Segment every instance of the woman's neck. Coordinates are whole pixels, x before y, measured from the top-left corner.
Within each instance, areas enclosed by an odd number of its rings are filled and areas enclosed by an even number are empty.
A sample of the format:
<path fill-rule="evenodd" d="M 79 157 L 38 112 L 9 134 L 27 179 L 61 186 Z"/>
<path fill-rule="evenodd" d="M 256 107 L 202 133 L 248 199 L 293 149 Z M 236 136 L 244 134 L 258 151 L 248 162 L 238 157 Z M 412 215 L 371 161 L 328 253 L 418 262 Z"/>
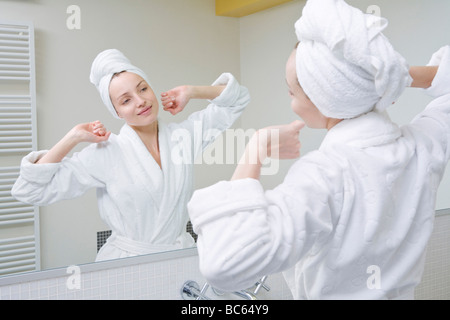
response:
<path fill-rule="evenodd" d="M 159 147 L 158 130 L 158 121 L 154 121 L 154 122 L 147 126 L 130 126 L 138 135 L 147 149 L 160 167 L 162 170 L 162 167 Z"/>
<path fill-rule="evenodd" d="M 141 139 L 142 141 L 146 142 L 150 142 L 153 140 L 158 137 L 158 121 L 155 121 L 150 124 L 145 126 L 134 126 L 130 125 L 130 126 L 138 135 Z"/>
<path fill-rule="evenodd" d="M 130 126 L 138 135 L 144 144 L 150 152 L 154 155 L 154 152 L 159 153 L 158 129 L 158 121 L 155 121 L 150 124 L 145 126 Z"/>
<path fill-rule="evenodd" d="M 326 125 L 326 129 L 329 131 L 330 130 L 339 123 L 343 121 L 344 120 L 340 119 L 328 118 L 327 121 Z"/>

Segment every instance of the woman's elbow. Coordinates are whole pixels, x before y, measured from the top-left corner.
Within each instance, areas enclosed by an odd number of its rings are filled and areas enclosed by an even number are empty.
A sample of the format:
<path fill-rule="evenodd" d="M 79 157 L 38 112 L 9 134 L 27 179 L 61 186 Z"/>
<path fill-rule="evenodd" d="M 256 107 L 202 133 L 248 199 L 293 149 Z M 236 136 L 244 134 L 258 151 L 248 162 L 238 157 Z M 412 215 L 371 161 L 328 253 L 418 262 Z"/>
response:
<path fill-rule="evenodd" d="M 260 273 L 264 270 L 268 260 L 263 258 L 268 254 L 265 246 L 256 248 L 255 246 L 246 246 L 240 249 L 236 249 L 240 246 L 235 246 L 230 242 L 229 248 L 217 247 L 213 251 L 211 247 L 207 250 L 202 250 L 203 246 L 199 242 L 199 264 L 200 272 L 211 286 L 222 291 L 229 292 L 247 289 L 253 286 L 259 278 L 265 275 Z M 233 251 L 232 247 L 236 248 Z"/>
<path fill-rule="evenodd" d="M 227 267 L 226 264 L 214 262 L 212 260 L 208 261 L 203 261 L 203 263 L 200 263 L 200 271 L 206 280 L 206 282 L 214 288 L 226 292 L 230 292 L 244 290 L 249 288 L 256 283 L 255 277 L 248 278 L 248 274 L 239 273 L 239 271 L 233 268 Z"/>
<path fill-rule="evenodd" d="M 27 199 L 28 201 L 29 192 L 23 189 L 17 181 L 13 186 L 11 190 L 11 196 L 18 201 L 29 204 L 28 203 Z"/>
<path fill-rule="evenodd" d="M 40 191 L 29 187 L 24 183 L 18 180 L 13 186 L 11 190 L 11 196 L 18 201 L 28 205 L 39 206 L 44 206 L 49 204 L 50 200 L 45 197 Z"/>
<path fill-rule="evenodd" d="M 203 276 L 208 284 L 212 286 L 214 288 L 223 291 L 234 291 L 234 289 L 233 284 L 231 284 L 224 280 L 225 278 L 224 274 L 219 271 L 221 270 L 211 268 L 210 266 L 202 266 L 204 267 L 200 267 L 200 271 Z"/>

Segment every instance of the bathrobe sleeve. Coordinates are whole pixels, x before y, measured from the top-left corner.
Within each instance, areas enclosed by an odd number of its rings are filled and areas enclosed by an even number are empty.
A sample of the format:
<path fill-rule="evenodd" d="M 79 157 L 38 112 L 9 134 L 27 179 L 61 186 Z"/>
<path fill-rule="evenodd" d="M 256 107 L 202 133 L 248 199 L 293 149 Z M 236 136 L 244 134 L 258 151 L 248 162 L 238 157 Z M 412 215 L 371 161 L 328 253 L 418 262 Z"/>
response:
<path fill-rule="evenodd" d="M 247 88 L 240 85 L 233 75 L 229 73 L 224 73 L 211 85 L 226 85 L 226 87 L 220 96 L 210 101 L 210 104 L 203 110 L 194 113 L 188 117 L 188 119 L 180 124 L 182 128 L 187 129 L 192 137 L 194 137 L 194 158 L 201 154 L 207 146 L 211 143 L 225 130 L 231 127 L 240 116 L 250 101 L 250 95 Z"/>
<path fill-rule="evenodd" d="M 446 164 L 450 158 L 450 45 L 442 48 L 434 54 L 429 65 L 439 65 L 438 71 L 432 83 L 431 87 L 425 90 L 425 93 L 435 98 L 426 108 L 423 112 L 418 115 L 412 122 L 412 126 L 417 129 L 430 138 L 434 145 L 433 150 L 443 155 L 443 157 L 436 154 Z"/>
<path fill-rule="evenodd" d="M 438 158 L 446 164 L 450 159 L 450 94 L 446 94 L 432 101 L 423 112 L 418 115 L 412 122 L 411 125 L 416 129 L 421 131 L 425 135 L 429 137 L 433 143 L 433 150 Z"/>
<path fill-rule="evenodd" d="M 297 162 L 290 170 L 283 183 L 273 190 L 265 192 L 259 181 L 252 179 L 246 179 L 219 183 L 210 187 L 196 191 L 188 205 L 189 212 L 195 231 L 198 235 L 198 247 L 201 272 L 212 286 L 225 291 L 233 291 L 249 288 L 262 276 L 283 271 L 293 266 L 309 253 L 317 252 L 327 240 L 337 220 L 336 213 L 340 212 L 343 198 L 341 173 L 330 164 L 326 165 L 320 158 L 308 155 Z"/>
<path fill-rule="evenodd" d="M 22 159 L 19 177 L 13 187 L 11 193 L 13 197 L 22 202 L 29 204 L 43 206 L 48 205 L 62 200 L 75 198 L 81 196 L 89 189 L 97 187 L 105 187 L 101 181 L 100 176 L 103 169 L 95 163 L 105 163 L 100 161 L 96 151 L 100 146 L 94 145 L 90 145 L 79 153 L 75 153 L 71 158 L 67 157 L 59 163 L 45 164 L 34 164 L 49 151 L 32 152 Z"/>
<path fill-rule="evenodd" d="M 428 65 L 439 66 L 438 71 L 434 79 L 430 88 L 423 91 L 435 99 L 427 106 L 425 110 L 414 119 L 411 124 L 414 128 L 419 130 L 431 139 L 436 156 L 446 164 L 450 158 L 450 46 L 445 46 L 435 53 Z"/>

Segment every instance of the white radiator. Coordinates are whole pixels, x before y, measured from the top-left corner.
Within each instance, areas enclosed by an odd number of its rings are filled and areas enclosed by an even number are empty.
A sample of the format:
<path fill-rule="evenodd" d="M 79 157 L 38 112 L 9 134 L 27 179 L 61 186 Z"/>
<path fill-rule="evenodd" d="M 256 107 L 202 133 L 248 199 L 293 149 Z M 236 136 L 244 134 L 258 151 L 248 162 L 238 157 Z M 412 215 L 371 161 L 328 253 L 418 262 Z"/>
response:
<path fill-rule="evenodd" d="M 2 23 L 0 20 L 0 154 L 23 153 L 27 153 L 36 149 L 36 111 L 35 98 L 36 94 L 35 83 L 34 40 L 34 29 L 32 24 L 26 24 Z"/>
<path fill-rule="evenodd" d="M 34 26 L 30 23 L 20 23 L 0 21 L 0 275 L 36 270 L 40 270 L 39 247 L 39 211 L 38 207 L 27 205 L 15 200 L 11 195 L 11 189 L 19 174 L 19 165 L 22 157 L 32 151 L 37 150 L 36 119 L 36 102 L 34 35 Z M 17 163 L 17 167 L 7 167 L 1 158 Z"/>

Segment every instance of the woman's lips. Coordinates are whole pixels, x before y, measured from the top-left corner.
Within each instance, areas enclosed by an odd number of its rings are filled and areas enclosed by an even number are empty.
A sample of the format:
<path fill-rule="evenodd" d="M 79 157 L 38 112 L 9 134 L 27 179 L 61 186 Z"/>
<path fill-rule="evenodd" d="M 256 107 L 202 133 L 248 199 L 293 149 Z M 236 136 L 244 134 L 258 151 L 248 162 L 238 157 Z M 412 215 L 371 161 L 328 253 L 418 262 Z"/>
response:
<path fill-rule="evenodd" d="M 146 107 L 143 111 L 138 114 L 139 116 L 144 115 L 145 115 L 149 114 L 152 108 L 152 106 L 148 107 Z"/>

